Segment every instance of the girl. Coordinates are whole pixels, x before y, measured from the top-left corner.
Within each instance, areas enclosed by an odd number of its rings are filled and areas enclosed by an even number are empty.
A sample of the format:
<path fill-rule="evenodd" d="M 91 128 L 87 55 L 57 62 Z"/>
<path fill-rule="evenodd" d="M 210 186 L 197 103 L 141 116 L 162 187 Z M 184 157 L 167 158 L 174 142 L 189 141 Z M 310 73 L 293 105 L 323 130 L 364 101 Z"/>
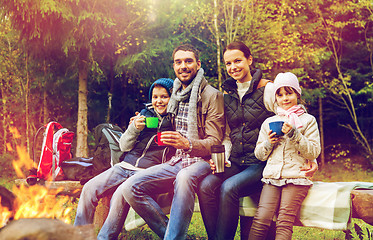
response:
<path fill-rule="evenodd" d="M 316 120 L 313 116 L 307 113 L 303 105 L 298 104 L 301 95 L 301 91 L 297 77 L 293 74 L 288 72 L 278 74 L 275 79 L 274 84 L 274 92 L 277 105 L 277 115 L 266 119 L 262 124 L 255 150 L 255 156 L 262 161 L 267 161 L 266 167 L 264 168 L 262 182 L 264 183 L 258 207 L 250 232 L 249 239 L 265 239 L 269 227 L 272 221 L 274 214 L 278 211 L 276 226 L 276 239 L 291 239 L 293 226 L 296 215 L 312 184 L 308 174 L 302 170 L 318 157 L 321 150 L 320 143 L 319 132 Z M 275 132 L 269 129 L 269 123 L 276 121 L 284 121 L 281 131 L 285 136 L 278 137 Z"/>

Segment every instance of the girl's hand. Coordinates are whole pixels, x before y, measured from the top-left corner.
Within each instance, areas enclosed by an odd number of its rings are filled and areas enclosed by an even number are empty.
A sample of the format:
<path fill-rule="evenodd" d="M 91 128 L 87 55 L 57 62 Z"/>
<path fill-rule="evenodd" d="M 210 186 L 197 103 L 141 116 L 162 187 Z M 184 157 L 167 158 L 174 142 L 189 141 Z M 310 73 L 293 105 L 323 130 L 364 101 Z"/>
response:
<path fill-rule="evenodd" d="M 145 128 L 145 116 L 139 115 L 137 115 L 133 120 L 136 128 L 141 131 Z"/>
<path fill-rule="evenodd" d="M 283 126 L 281 130 L 284 134 L 286 134 L 294 127 L 292 125 L 287 122 L 284 122 Z"/>
<path fill-rule="evenodd" d="M 271 129 L 268 134 L 269 138 L 269 142 L 273 145 L 277 143 L 278 141 L 279 143 L 279 137 L 276 136 L 276 132 L 273 132 Z"/>

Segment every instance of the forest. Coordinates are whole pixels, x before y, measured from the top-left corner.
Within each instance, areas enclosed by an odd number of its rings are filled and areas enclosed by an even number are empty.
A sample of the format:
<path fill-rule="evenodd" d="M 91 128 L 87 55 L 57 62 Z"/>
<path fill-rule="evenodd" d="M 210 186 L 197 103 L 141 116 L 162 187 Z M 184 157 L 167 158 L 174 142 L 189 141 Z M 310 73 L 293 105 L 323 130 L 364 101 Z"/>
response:
<path fill-rule="evenodd" d="M 358 154 L 366 166 L 372 168 L 373 162 L 373 0 L 193 0 L 187 1 L 171 0 L 0 0 L 1 21 L 0 30 L 0 155 L 15 155 L 16 146 L 22 146 L 30 153 L 37 128 L 51 121 L 56 121 L 75 132 L 74 147 L 75 156 L 89 157 L 94 144 L 92 130 L 96 125 L 106 122 L 114 123 L 125 129 L 131 116 L 148 101 L 148 90 L 151 83 L 161 77 L 175 78 L 172 67 L 172 49 L 182 43 L 191 43 L 201 51 L 202 66 L 209 82 L 218 89 L 223 81 L 228 77 L 222 59 L 222 52 L 225 46 L 233 41 L 242 41 L 250 47 L 254 61 L 254 67 L 262 70 L 265 78 L 273 80 L 278 73 L 289 71 L 297 75 L 300 80 L 307 109 L 318 120 L 324 152 L 318 159 L 322 165 L 331 154 L 345 154 L 350 151 Z"/>

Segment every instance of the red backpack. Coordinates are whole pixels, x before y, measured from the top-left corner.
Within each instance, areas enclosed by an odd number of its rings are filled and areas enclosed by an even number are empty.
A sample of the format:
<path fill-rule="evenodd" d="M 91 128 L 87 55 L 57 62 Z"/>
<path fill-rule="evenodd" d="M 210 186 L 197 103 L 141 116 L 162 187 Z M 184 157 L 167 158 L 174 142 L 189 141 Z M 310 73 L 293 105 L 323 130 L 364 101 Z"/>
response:
<path fill-rule="evenodd" d="M 35 144 L 36 138 L 41 129 L 45 128 L 42 146 L 41 150 L 40 159 L 38 165 L 36 176 L 31 175 L 27 178 L 38 178 L 34 180 L 63 180 L 64 176 L 63 172 L 61 168 L 61 163 L 64 161 L 72 158 L 71 149 L 71 145 L 74 137 L 74 133 L 70 131 L 66 128 L 63 128 L 62 125 L 56 122 L 50 122 L 44 126 L 40 128 L 35 136 L 34 144 Z M 35 148 L 34 153 L 35 155 Z M 35 162 L 35 156 L 34 159 Z"/>

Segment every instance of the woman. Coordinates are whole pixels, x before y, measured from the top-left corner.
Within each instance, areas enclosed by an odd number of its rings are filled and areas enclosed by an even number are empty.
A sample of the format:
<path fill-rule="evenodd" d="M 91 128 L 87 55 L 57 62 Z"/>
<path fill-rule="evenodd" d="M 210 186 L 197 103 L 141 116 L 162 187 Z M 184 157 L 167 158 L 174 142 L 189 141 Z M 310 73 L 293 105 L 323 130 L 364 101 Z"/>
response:
<path fill-rule="evenodd" d="M 274 102 L 269 90 L 272 83 L 266 84 L 270 81 L 262 79 L 262 74 L 261 70 L 249 71 L 253 61 L 249 48 L 241 42 L 233 42 L 224 49 L 224 61 L 227 72 L 231 77 L 223 83 L 222 88 L 226 93 L 224 97 L 226 119 L 228 124 L 227 129 L 232 145 L 229 160 L 232 166 L 225 169 L 225 173 L 213 174 L 208 175 L 201 183 L 199 189 L 199 198 L 202 215 L 209 239 L 233 239 L 235 235 L 239 216 L 239 198 L 245 196 L 249 195 L 260 190 L 262 186 L 261 181 L 262 173 L 265 163 L 258 160 L 254 155 L 254 151 L 258 135 L 262 122 L 267 118 L 273 115 L 272 111 L 267 110 Z M 229 140 L 225 140 L 223 143 L 229 142 Z M 215 166 L 212 164 L 213 171 Z"/>
<path fill-rule="evenodd" d="M 262 186 L 261 180 L 265 162 L 262 162 L 255 157 L 254 151 L 262 122 L 267 118 L 274 115 L 274 107 L 273 84 L 268 80 L 262 79 L 262 72 L 258 69 L 251 72 L 250 68 L 253 62 L 253 58 L 249 49 L 243 42 L 233 42 L 224 49 L 223 57 L 227 72 L 231 77 L 223 83 L 222 88 L 226 93 L 224 96 L 226 120 L 228 124 L 226 134 L 227 138 L 223 142 L 224 145 L 229 146 L 231 141 L 231 150 L 226 148 L 226 152 L 230 153 L 229 160 L 231 167 L 225 169 L 225 173 L 214 174 L 210 174 L 200 183 L 198 195 L 203 219 L 209 239 L 233 239 L 235 235 L 239 216 L 239 198 L 250 195 L 261 190 Z M 308 169 L 307 173 L 311 175 L 317 169 L 317 165 L 312 165 L 312 169 Z M 209 161 L 213 171 L 215 168 L 213 162 Z"/>

